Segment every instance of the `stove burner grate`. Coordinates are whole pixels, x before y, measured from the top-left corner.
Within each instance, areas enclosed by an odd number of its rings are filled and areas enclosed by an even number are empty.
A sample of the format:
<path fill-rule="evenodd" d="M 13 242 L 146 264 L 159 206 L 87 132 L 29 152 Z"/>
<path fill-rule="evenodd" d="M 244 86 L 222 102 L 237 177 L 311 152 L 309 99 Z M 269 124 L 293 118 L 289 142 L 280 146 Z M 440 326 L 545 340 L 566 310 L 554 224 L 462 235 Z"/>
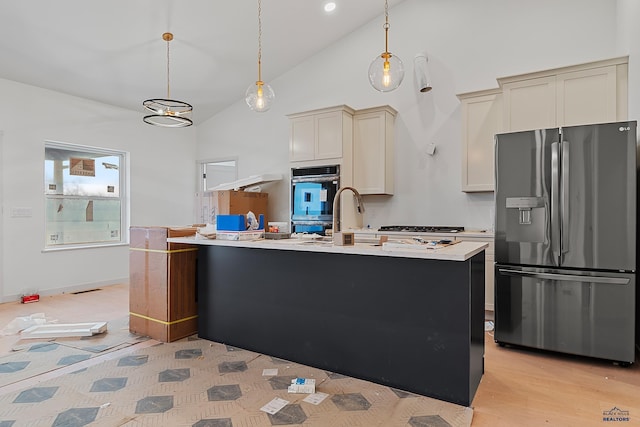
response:
<path fill-rule="evenodd" d="M 431 232 L 435 232 L 456 233 L 464 231 L 464 227 L 458 226 L 412 226 L 392 225 L 390 226 L 382 226 L 377 230 L 380 231 L 409 232 L 424 232 L 422 233 Z"/>

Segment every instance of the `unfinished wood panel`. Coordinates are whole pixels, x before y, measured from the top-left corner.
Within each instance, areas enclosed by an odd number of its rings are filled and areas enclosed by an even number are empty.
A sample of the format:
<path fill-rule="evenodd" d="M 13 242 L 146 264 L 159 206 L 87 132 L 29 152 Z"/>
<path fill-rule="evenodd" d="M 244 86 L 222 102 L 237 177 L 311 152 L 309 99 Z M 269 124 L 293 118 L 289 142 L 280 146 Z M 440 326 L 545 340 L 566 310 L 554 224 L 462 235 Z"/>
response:
<path fill-rule="evenodd" d="M 197 251 L 192 245 L 167 243 L 167 237 L 179 237 L 195 234 L 196 228 L 130 227 L 130 332 L 147 336 L 165 342 L 170 342 L 197 333 L 196 269 Z"/>

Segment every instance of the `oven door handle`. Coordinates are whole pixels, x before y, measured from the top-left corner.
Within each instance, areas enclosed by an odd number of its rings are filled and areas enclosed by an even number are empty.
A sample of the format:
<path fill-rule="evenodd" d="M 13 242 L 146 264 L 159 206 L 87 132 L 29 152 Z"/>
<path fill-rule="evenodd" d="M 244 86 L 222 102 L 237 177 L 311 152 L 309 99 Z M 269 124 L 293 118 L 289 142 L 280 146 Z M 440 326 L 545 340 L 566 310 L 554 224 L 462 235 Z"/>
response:
<path fill-rule="evenodd" d="M 328 182 L 337 181 L 339 180 L 339 176 L 335 176 L 331 175 L 333 176 L 324 176 L 302 177 L 296 177 L 291 180 L 293 184 L 301 182 Z"/>

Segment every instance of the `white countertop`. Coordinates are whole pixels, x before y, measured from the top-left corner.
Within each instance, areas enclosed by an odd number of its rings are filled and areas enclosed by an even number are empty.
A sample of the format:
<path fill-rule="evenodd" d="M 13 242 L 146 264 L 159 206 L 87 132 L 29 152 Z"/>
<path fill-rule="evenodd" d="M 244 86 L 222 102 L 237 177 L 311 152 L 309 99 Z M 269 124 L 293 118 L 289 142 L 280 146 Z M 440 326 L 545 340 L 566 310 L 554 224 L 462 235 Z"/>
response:
<path fill-rule="evenodd" d="M 486 230 L 467 230 L 460 232 L 414 232 L 392 231 L 380 231 L 377 229 L 368 229 L 358 229 L 344 230 L 353 232 L 357 235 L 371 235 L 375 237 L 378 237 L 383 235 L 392 236 L 396 238 L 410 238 L 414 236 L 436 237 L 441 238 L 445 237 L 450 238 L 454 237 L 463 238 L 469 237 L 474 238 L 485 238 L 489 240 L 494 239 L 494 233 Z"/>
<path fill-rule="evenodd" d="M 208 245 L 268 249 L 348 254 L 427 259 L 459 261 L 465 261 L 488 247 L 488 243 L 482 242 L 464 241 L 442 248 L 436 249 L 424 248 L 419 250 L 396 248 L 392 250 L 383 250 L 381 246 L 370 243 L 357 243 L 352 246 L 338 246 L 326 241 L 301 239 L 288 239 L 274 240 L 266 239 L 237 241 L 216 239 L 196 239 L 192 237 L 181 237 L 179 238 L 168 238 L 167 242 L 203 245 Z"/>

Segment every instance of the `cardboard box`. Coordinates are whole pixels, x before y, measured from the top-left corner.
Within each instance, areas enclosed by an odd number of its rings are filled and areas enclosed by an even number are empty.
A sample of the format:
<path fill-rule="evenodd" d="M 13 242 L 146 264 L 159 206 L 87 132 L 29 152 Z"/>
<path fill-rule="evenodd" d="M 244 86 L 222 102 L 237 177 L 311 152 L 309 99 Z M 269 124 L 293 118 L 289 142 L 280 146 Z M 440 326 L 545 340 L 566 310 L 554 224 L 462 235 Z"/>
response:
<path fill-rule="evenodd" d="M 133 333 L 150 337 L 163 342 L 171 342 L 197 333 L 196 270 L 197 246 L 185 244 L 169 243 L 165 240 L 169 237 L 182 237 L 196 234 L 196 227 L 175 228 L 161 227 L 141 227 L 131 226 L 130 231 L 130 314 L 129 329 Z"/>
<path fill-rule="evenodd" d="M 197 203 L 196 222 L 208 223 L 212 223 L 215 216 L 220 215 L 246 214 L 251 210 L 258 219 L 260 214 L 264 215 L 264 224 L 267 224 L 267 215 L 268 193 L 256 192 L 250 192 L 230 190 L 222 191 L 209 191 L 197 194 Z"/>

